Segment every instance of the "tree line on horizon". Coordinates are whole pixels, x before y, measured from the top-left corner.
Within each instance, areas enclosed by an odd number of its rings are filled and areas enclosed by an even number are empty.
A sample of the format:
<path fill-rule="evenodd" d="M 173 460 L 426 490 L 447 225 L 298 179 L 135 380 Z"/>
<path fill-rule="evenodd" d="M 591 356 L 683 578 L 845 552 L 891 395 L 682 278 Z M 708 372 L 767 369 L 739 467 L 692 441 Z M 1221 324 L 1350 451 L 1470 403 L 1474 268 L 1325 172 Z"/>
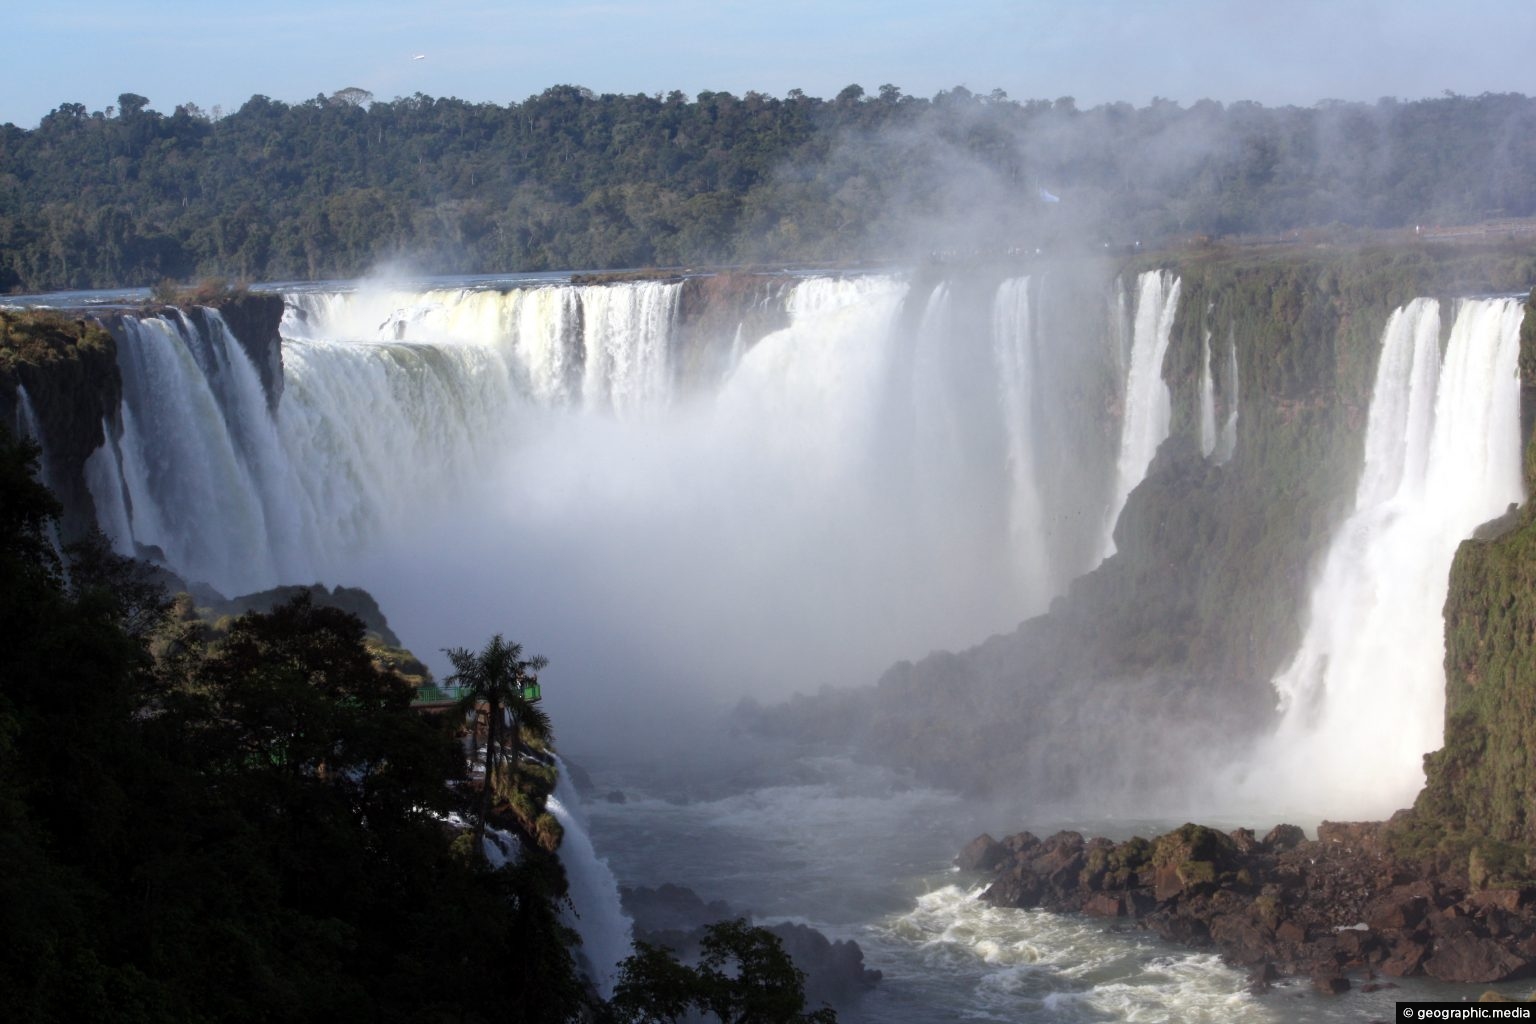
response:
<path fill-rule="evenodd" d="M 394 262 L 421 272 L 470 273 L 743 263 L 908 259 L 938 250 L 1008 251 L 1067 241 L 1094 245 L 1193 235 L 1270 235 L 1325 225 L 1382 229 L 1536 216 L 1536 100 L 1515 93 L 1274 108 L 1250 102 L 1107 104 L 1081 110 L 1071 98 L 1021 101 L 957 87 L 923 99 L 886 84 L 872 94 L 853 84 L 831 99 L 719 92 L 613 95 L 564 84 L 507 105 L 416 95 L 381 102 L 355 87 L 293 105 L 256 95 L 233 113 L 213 118 L 190 103 L 162 115 L 142 96 L 127 92 L 103 112 L 64 102 L 32 129 L 0 124 L 0 292 L 136 286 L 208 276 L 260 281 L 351 277 Z"/>

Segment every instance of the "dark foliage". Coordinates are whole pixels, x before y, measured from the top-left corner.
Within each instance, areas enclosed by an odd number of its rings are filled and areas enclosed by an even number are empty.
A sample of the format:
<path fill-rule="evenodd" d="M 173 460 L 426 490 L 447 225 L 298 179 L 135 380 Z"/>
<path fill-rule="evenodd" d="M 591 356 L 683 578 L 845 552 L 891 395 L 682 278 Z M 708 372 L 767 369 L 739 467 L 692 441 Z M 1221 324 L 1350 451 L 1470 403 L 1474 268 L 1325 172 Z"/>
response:
<path fill-rule="evenodd" d="M 402 257 L 437 272 L 633 267 L 711 262 L 905 257 L 931 248 L 1036 245 L 1053 232 L 1094 244 L 1181 235 L 1272 234 L 1318 224 L 1381 228 L 1461 224 L 1536 214 L 1536 101 L 1510 94 L 1270 109 L 1252 103 L 1110 104 L 1082 111 L 1069 99 L 1020 102 L 957 88 L 923 100 L 886 84 L 873 96 L 852 85 L 832 100 L 731 93 L 604 95 L 565 85 L 505 106 L 420 95 L 379 103 L 353 89 L 291 106 L 257 95 L 229 116 L 211 118 L 189 103 L 164 116 L 132 93 L 104 112 L 63 103 L 32 130 L 0 125 L 0 291 L 138 285 L 212 275 L 254 281 L 351 276 Z M 1040 201 L 1042 187 L 1061 196 L 1059 205 Z"/>
<path fill-rule="evenodd" d="M 637 942 L 637 953 L 623 963 L 612 1006 L 615 1019 L 628 1024 L 668 1024 L 705 1015 L 724 1024 L 835 1024 L 837 1014 L 829 1008 L 804 1012 L 804 975 L 795 966 L 776 935 L 739 919 L 710 925 L 701 944 L 701 954 L 697 966 L 682 964 L 666 948 Z"/>
<path fill-rule="evenodd" d="M 584 999 L 557 910 L 566 885 L 557 860 L 536 853 L 496 873 L 457 852 L 437 814 L 459 804 L 450 780 L 463 773 L 455 739 L 409 707 L 410 687 L 373 664 L 359 619 L 301 597 L 268 613 L 244 615 L 210 648 L 189 624 L 173 625 L 152 578 L 93 542 L 70 550 L 68 574 L 49 536 L 58 505 L 34 479 L 37 448 L 0 434 L 0 611 L 5 659 L 0 678 L 0 983 L 0 1019 L 22 1021 L 559 1021 L 573 1019 Z"/>

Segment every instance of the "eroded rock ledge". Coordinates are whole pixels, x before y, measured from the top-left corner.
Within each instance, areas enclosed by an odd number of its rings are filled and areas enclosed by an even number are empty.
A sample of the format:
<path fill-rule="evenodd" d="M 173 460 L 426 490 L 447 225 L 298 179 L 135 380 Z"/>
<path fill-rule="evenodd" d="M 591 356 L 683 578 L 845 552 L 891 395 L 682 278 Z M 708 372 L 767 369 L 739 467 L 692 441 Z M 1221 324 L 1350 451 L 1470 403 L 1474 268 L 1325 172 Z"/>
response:
<path fill-rule="evenodd" d="M 1282 975 L 1310 976 L 1321 990 L 1338 993 L 1351 987 L 1350 978 L 1426 976 L 1449 982 L 1490 983 L 1536 972 L 1536 888 L 1480 888 L 1455 873 L 1442 873 L 1395 856 L 1389 842 L 1393 823 L 1323 823 L 1313 841 L 1294 825 L 1280 825 L 1261 839 L 1245 828 L 1228 834 L 1192 823 L 1152 840 L 1137 838 L 1118 843 L 1064 831 L 1043 840 L 1025 831 L 1000 842 L 985 834 L 970 842 L 955 860 L 962 868 L 995 874 L 982 898 L 994 905 L 1088 914 L 1144 928 L 1169 941 L 1216 950 L 1233 963 L 1250 968 L 1256 990 Z"/>

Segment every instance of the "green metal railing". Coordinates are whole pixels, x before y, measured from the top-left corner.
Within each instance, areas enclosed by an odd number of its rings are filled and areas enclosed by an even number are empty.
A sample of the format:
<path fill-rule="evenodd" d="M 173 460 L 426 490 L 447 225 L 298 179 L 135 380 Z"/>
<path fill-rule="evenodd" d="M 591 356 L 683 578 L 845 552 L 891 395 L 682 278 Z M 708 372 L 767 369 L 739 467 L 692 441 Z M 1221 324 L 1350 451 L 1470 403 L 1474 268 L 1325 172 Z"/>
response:
<path fill-rule="evenodd" d="M 470 688 L 455 686 L 444 686 L 436 684 L 427 684 L 418 688 L 412 704 L 427 704 L 456 702 L 464 699 L 470 692 Z M 524 700 L 534 703 L 542 699 L 541 687 L 537 682 L 522 688 L 522 696 Z"/>

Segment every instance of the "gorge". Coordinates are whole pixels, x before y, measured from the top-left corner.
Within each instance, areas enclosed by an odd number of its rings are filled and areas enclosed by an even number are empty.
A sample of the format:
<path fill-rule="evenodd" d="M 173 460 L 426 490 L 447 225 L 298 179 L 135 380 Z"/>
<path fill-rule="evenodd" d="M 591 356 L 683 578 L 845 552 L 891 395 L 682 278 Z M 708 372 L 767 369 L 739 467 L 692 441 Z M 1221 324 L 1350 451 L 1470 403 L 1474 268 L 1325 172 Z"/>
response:
<path fill-rule="evenodd" d="M 420 655 L 511 628 L 552 660 L 546 695 L 565 753 L 641 798 L 593 808 L 595 842 L 643 809 L 660 819 L 690 814 L 622 775 L 627 760 L 669 761 L 678 774 L 706 762 L 712 745 L 794 743 L 799 756 L 859 759 L 851 795 L 819 765 L 807 786 L 880 822 L 864 771 L 904 772 L 894 801 L 954 830 L 966 827 L 929 786 L 966 793 L 1001 827 L 1093 821 L 1103 832 L 1201 816 L 1257 827 L 1332 817 L 1384 817 L 1413 802 L 1423 783 L 1420 758 L 1446 742 L 1420 806 L 1425 832 L 1525 842 L 1530 791 L 1515 751 L 1533 718 L 1523 713 L 1521 639 L 1526 512 L 1463 551 L 1446 603 L 1456 545 L 1524 499 L 1521 375 L 1530 383 L 1532 329 L 1521 335 L 1536 259 L 1520 248 L 1419 248 L 1402 250 L 1196 251 L 1117 264 L 1085 258 L 870 274 L 723 274 L 605 282 L 564 278 L 316 286 L 237 299 L 219 309 L 98 309 L 74 328 L 74 347 L 0 366 L 0 417 L 42 442 L 46 482 L 65 500 L 67 529 L 98 523 L 120 552 L 151 557 L 228 595 L 312 580 L 365 586 Z M 693 792 L 696 805 L 748 820 L 787 785 L 780 764 L 762 785 Z M 1061 994 L 1107 988 L 1063 969 L 1028 1005 L 1059 1009 Z M 942 884 L 897 914 L 896 936 L 950 897 Z M 652 852 L 616 854 L 621 882 L 693 881 L 623 874 L 659 866 Z M 865 907 L 827 910 L 834 935 L 857 936 Z M 1450 680 L 1440 670 L 1441 606 L 1451 613 Z M 775 896 L 768 915 L 805 916 L 804 907 Z M 727 712 L 740 741 L 707 739 Z M 1179 959 L 1220 989 L 1224 975 Z"/>

